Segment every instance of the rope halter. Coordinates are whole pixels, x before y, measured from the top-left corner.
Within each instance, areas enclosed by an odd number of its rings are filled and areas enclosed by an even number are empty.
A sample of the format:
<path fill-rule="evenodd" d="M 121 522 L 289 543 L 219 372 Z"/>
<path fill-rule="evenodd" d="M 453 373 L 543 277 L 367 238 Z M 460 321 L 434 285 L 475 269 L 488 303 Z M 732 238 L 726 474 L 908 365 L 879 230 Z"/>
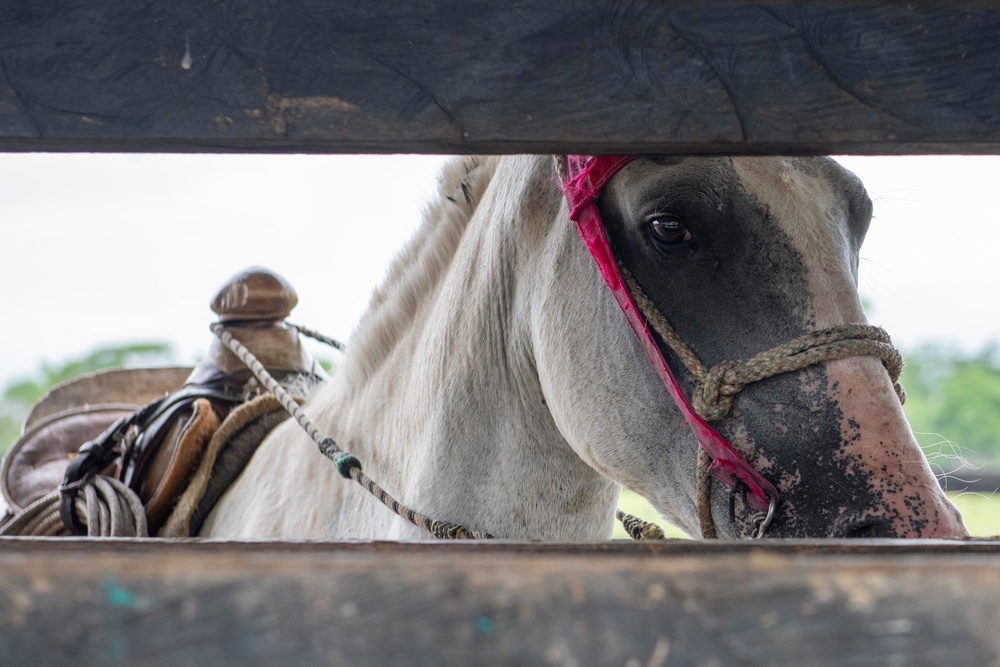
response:
<path fill-rule="evenodd" d="M 625 267 L 620 267 L 631 294 L 649 324 L 678 357 L 697 382 L 690 399 L 693 410 L 707 422 L 716 421 L 729 414 L 733 399 L 746 385 L 780 374 L 797 371 L 818 363 L 858 356 L 873 356 L 879 358 L 892 379 L 894 389 L 901 403 L 905 402 L 905 391 L 898 381 L 903 367 L 902 357 L 892 345 L 890 337 L 882 328 L 865 324 L 846 324 L 808 333 L 755 355 L 747 360 L 722 360 L 709 370 L 684 342 L 651 300 L 644 292 Z"/>
<path fill-rule="evenodd" d="M 780 374 L 800 370 L 813 364 L 856 356 L 877 356 L 888 371 L 900 401 L 906 400 L 898 380 L 903 361 L 885 331 L 877 327 L 861 324 L 848 324 L 806 334 L 742 361 L 725 360 L 708 369 L 680 337 L 625 267 L 621 266 L 613 253 L 596 202 L 610 178 L 638 156 L 567 156 L 561 183 L 570 209 L 570 219 L 574 221 L 605 283 L 609 288 L 650 361 L 699 443 L 697 498 L 698 512 L 703 538 L 716 537 L 716 531 L 711 513 L 709 475 L 732 487 L 739 479 L 747 488 L 746 501 L 759 513 L 753 519 L 755 537 L 762 537 L 773 518 L 780 497 L 776 487 L 745 461 L 730 443 L 707 423 L 724 417 L 730 412 L 733 398 L 748 384 Z M 652 331 L 670 348 L 697 381 L 689 402 L 668 365 Z"/>

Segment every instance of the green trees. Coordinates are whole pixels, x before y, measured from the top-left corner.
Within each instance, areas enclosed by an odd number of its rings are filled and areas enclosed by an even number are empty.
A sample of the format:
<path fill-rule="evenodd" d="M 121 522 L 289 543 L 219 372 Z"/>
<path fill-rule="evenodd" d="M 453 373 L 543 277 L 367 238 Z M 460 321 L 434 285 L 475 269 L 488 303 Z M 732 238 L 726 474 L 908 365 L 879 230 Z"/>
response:
<path fill-rule="evenodd" d="M 154 342 L 103 347 L 63 363 L 54 365 L 46 363 L 30 377 L 10 383 L 0 395 L 0 456 L 11 446 L 20 434 L 22 424 L 31 407 L 52 386 L 86 373 L 108 368 L 163 365 L 172 361 L 175 355 L 170 344 Z"/>
<path fill-rule="evenodd" d="M 901 379 L 907 391 L 907 402 L 904 409 L 920 443 L 931 460 L 946 471 L 957 468 L 962 457 L 975 467 L 1000 468 L 1000 349 L 993 345 L 973 354 L 937 345 L 926 345 L 905 356 L 906 366 Z"/>

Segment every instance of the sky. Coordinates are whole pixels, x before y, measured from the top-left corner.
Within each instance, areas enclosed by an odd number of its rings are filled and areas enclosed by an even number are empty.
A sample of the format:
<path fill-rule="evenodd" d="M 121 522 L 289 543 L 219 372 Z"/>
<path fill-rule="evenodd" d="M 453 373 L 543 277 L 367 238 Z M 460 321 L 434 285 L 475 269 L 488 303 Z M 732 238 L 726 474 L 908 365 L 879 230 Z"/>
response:
<path fill-rule="evenodd" d="M 263 265 L 283 275 L 297 290 L 300 302 L 291 319 L 339 338 L 348 338 L 393 255 L 414 232 L 443 160 L 440 156 L 0 154 L 0 305 L 4 331 L 0 348 L 0 387 L 30 374 L 44 362 L 58 364 L 107 344 L 162 341 L 173 344 L 180 361 L 192 364 L 211 342 L 209 300 L 228 277 L 248 266 Z M 875 204 L 875 218 L 862 251 L 860 290 L 870 306 L 870 321 L 885 327 L 904 351 L 932 341 L 973 351 L 1000 339 L 1000 313 L 995 292 L 1000 278 L 1000 213 L 988 197 L 1000 172 L 1000 157 L 844 157 L 838 159 L 863 179 Z"/>

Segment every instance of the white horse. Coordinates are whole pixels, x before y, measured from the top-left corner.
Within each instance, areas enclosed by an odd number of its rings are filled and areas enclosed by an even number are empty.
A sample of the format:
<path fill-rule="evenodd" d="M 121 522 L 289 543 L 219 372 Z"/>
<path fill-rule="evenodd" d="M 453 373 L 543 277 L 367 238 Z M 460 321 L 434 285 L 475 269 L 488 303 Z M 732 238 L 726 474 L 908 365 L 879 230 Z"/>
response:
<path fill-rule="evenodd" d="M 663 517 L 696 537 L 700 532 L 696 486 L 697 442 L 644 354 L 570 220 L 554 159 L 541 156 L 454 159 L 444 170 L 420 231 L 397 258 L 356 331 L 336 376 L 309 399 L 304 412 L 364 464 L 364 471 L 403 503 L 429 516 L 510 540 L 603 540 L 609 538 L 622 485 L 646 497 Z M 859 249 L 871 218 L 871 203 L 858 179 L 827 158 L 645 158 L 627 164 L 614 176 L 597 202 L 615 252 L 685 342 L 709 366 L 725 359 L 742 359 L 812 331 L 865 320 L 856 290 Z M 872 356 L 854 356 L 775 376 L 748 386 L 715 426 L 753 467 L 776 486 L 782 497 L 767 535 L 777 537 L 959 537 L 967 534 L 958 513 L 941 490 L 910 431 L 884 365 Z M 291 419 L 273 432 L 203 524 L 202 537 L 427 539 L 428 534 L 396 517 L 359 486 L 344 479 Z M 721 538 L 750 536 L 755 512 L 740 486 L 711 482 L 706 507 Z M 694 390 L 694 379 L 665 346 L 665 358 L 686 392 Z"/>

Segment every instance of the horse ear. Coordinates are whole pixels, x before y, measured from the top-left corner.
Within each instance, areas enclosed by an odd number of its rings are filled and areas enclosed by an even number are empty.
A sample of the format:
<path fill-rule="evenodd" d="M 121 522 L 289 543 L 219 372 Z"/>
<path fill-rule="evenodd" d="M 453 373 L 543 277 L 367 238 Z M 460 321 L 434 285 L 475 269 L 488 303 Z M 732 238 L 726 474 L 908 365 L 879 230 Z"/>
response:
<path fill-rule="evenodd" d="M 553 158 L 557 173 L 561 181 L 565 181 L 567 177 L 568 171 L 567 157 L 564 155 L 554 155 Z"/>

